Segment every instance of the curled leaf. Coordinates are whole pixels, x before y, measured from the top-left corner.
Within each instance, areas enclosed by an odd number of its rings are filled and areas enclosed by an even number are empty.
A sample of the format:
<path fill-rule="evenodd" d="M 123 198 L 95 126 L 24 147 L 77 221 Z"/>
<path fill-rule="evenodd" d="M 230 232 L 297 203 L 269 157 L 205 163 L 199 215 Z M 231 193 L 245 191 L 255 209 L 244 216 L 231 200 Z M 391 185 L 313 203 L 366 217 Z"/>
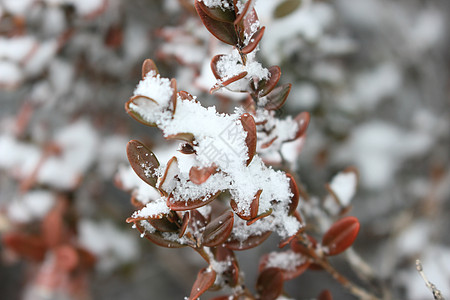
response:
<path fill-rule="evenodd" d="M 157 178 L 155 174 L 155 169 L 159 167 L 159 163 L 153 152 L 148 149 L 145 145 L 140 142 L 136 140 L 131 140 L 127 145 L 126 150 L 128 159 L 132 168 L 137 175 L 145 182 L 150 185 L 154 187 L 156 186 Z"/>
<path fill-rule="evenodd" d="M 184 234 L 189 224 L 190 218 L 190 212 L 188 211 L 184 213 L 182 221 L 182 225 L 180 229 L 179 235 L 180 239 Z"/>
<path fill-rule="evenodd" d="M 213 57 L 210 64 L 213 74 L 217 80 L 220 80 L 221 78 L 220 74 L 217 67 L 217 63 L 226 55 L 220 54 Z"/>
<path fill-rule="evenodd" d="M 227 240 L 233 228 L 234 215 L 232 211 L 227 211 L 212 221 L 206 226 L 202 236 L 202 245 L 209 247 L 213 247 L 221 244 Z"/>
<path fill-rule="evenodd" d="M 261 27 L 254 33 L 249 42 L 246 46 L 241 49 L 241 52 L 245 54 L 247 54 L 253 51 L 256 47 L 264 35 L 265 27 Z"/>
<path fill-rule="evenodd" d="M 299 258 L 304 260 L 301 262 L 299 261 L 293 262 L 294 264 L 285 269 L 280 268 L 281 271 L 283 276 L 283 280 L 285 281 L 293 279 L 299 276 L 307 270 L 310 264 L 309 260 L 305 258 Z M 261 257 L 261 258 L 259 266 L 259 270 L 260 272 L 265 269 L 270 267 L 270 259 L 271 255 L 270 254 L 266 254 Z M 282 255 L 284 253 L 282 252 L 278 252 Z M 288 252 L 286 253 L 289 253 L 289 249 Z"/>
<path fill-rule="evenodd" d="M 28 235 L 23 233 L 17 232 L 10 232 L 2 235 L 1 240 L 2 244 L 11 250 L 17 255 L 23 258 L 38 262 L 43 261 L 47 248 L 43 239 L 37 236 Z"/>
<path fill-rule="evenodd" d="M 177 87 L 176 80 L 172 78 L 170 84 L 171 87 L 173 91 L 172 95 L 170 100 L 172 104 L 172 115 L 174 115 L 176 111 L 177 99 Z"/>
<path fill-rule="evenodd" d="M 245 113 L 240 116 L 240 120 L 244 130 L 247 134 L 245 141 L 246 144 L 248 149 L 248 158 L 246 162 L 247 167 L 248 166 L 252 160 L 256 152 L 257 137 L 256 126 L 253 116 L 247 113 Z"/>
<path fill-rule="evenodd" d="M 156 73 L 154 74 L 159 74 L 159 72 L 154 61 L 150 59 L 147 59 L 143 62 L 142 67 L 142 79 L 144 79 L 147 74 L 151 71 L 153 71 Z"/>
<path fill-rule="evenodd" d="M 246 222 L 247 226 L 249 226 L 253 224 L 257 221 L 266 217 L 272 214 L 273 211 L 271 207 L 270 209 L 258 215 L 254 218 Z"/>
<path fill-rule="evenodd" d="M 298 114 L 295 119 L 296 122 L 298 127 L 296 132 L 295 137 L 288 141 L 293 141 L 302 136 L 306 131 L 308 127 L 310 120 L 310 114 L 307 112 L 303 112 L 299 114 Z"/>
<path fill-rule="evenodd" d="M 134 119 L 139 122 L 143 124 L 148 126 L 155 127 L 156 125 L 153 121 L 148 119 L 145 115 L 140 114 L 140 110 L 150 111 L 157 110 L 159 106 L 156 101 L 148 97 L 140 95 L 136 95 L 131 98 L 126 102 L 125 107 L 126 112 Z M 139 110 L 135 108 L 138 106 Z"/>
<path fill-rule="evenodd" d="M 247 14 L 250 6 L 253 1 L 254 0 L 247 0 L 247 1 L 244 7 L 240 13 L 238 11 L 238 7 L 235 3 L 235 9 L 237 17 L 235 21 L 234 22 L 235 25 L 238 25 L 243 21 Z"/>
<path fill-rule="evenodd" d="M 246 71 L 243 72 L 238 74 L 234 76 L 216 84 L 210 89 L 210 93 L 212 93 L 221 88 L 221 87 L 225 87 L 231 84 L 232 83 L 237 81 L 247 76 L 248 72 Z"/>
<path fill-rule="evenodd" d="M 159 182 L 158 188 L 159 188 L 167 197 L 170 193 L 174 188 L 176 183 L 176 179 L 180 171 L 178 164 L 178 159 L 174 155 L 168 162 L 166 168 L 162 177 Z"/>
<path fill-rule="evenodd" d="M 267 98 L 267 102 L 264 107 L 265 109 L 270 110 L 276 110 L 280 108 L 285 102 L 290 92 L 292 85 L 292 84 L 288 83 L 290 84 L 285 84 L 274 89 L 266 96 Z"/>
<path fill-rule="evenodd" d="M 322 245 L 328 248 L 327 255 L 336 255 L 344 251 L 353 244 L 356 238 L 360 228 L 360 224 L 357 218 L 352 216 L 348 216 L 341 219 L 332 225 L 324 235 L 322 241 Z"/>
<path fill-rule="evenodd" d="M 194 135 L 191 133 L 187 132 L 185 133 L 179 133 L 171 135 L 166 136 L 165 138 L 171 140 L 169 139 L 181 140 L 190 143 L 192 143 L 195 139 Z"/>
<path fill-rule="evenodd" d="M 221 41 L 230 45 L 236 45 L 238 42 L 238 38 L 236 34 L 234 26 L 232 23 L 219 21 L 209 16 L 201 7 L 201 5 L 198 0 L 196 0 L 194 5 L 201 20 L 208 31 Z"/>
<path fill-rule="evenodd" d="M 283 275 L 280 269 L 276 268 L 266 268 L 259 274 L 256 285 L 256 289 L 259 295 L 259 299 L 264 300 L 274 300 L 278 298 L 281 294 L 283 289 Z"/>
<path fill-rule="evenodd" d="M 291 200 L 289 204 L 289 215 L 293 215 L 295 212 L 299 202 L 300 195 L 299 190 L 294 178 L 291 174 L 287 173 L 286 174 L 286 175 L 289 179 L 289 184 L 291 193 L 293 194 L 291 198 Z"/>
<path fill-rule="evenodd" d="M 161 219 L 152 219 L 147 221 L 157 230 L 163 232 L 174 232 L 178 231 L 179 227 L 175 223 L 171 221 L 166 217 L 162 217 Z"/>
<path fill-rule="evenodd" d="M 204 268 L 199 271 L 199 272 L 191 290 L 190 296 L 189 298 L 190 300 L 194 300 L 198 298 L 214 284 L 216 277 L 216 273 L 213 269 L 209 268 Z"/>

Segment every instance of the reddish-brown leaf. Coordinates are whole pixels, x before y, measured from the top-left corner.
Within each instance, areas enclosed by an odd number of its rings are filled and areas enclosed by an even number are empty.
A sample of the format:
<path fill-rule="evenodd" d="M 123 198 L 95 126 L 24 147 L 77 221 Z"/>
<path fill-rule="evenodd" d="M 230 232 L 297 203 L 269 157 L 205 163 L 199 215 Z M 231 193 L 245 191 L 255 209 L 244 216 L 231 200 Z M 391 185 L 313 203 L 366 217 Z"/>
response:
<path fill-rule="evenodd" d="M 179 95 L 182 100 L 192 101 L 196 101 L 193 96 L 189 93 L 185 91 L 179 91 Z"/>
<path fill-rule="evenodd" d="M 219 191 L 214 194 L 209 195 L 195 199 L 191 199 L 176 201 L 171 197 L 168 198 L 167 203 L 168 207 L 172 210 L 177 211 L 182 211 L 195 209 L 206 205 L 213 201 L 221 192 Z"/>
<path fill-rule="evenodd" d="M 166 136 L 165 138 L 169 140 L 173 139 L 177 140 L 181 140 L 190 143 L 192 143 L 195 139 L 194 135 L 191 133 L 188 132 L 184 133 L 179 133 L 171 135 Z"/>
<path fill-rule="evenodd" d="M 236 18 L 236 16 L 234 10 L 225 8 L 217 7 L 211 7 L 213 8 L 206 6 L 203 2 L 195 1 L 198 2 L 198 6 L 210 17 L 218 21 L 224 22 L 233 23 Z"/>
<path fill-rule="evenodd" d="M 166 217 L 162 217 L 161 219 L 152 219 L 147 221 L 157 230 L 163 232 L 174 232 L 178 231 L 179 227 L 178 225 L 171 221 Z"/>
<path fill-rule="evenodd" d="M 263 190 L 258 190 L 253 199 L 250 205 L 250 218 L 253 219 L 257 217 L 258 216 L 259 204 L 259 199 L 261 195 L 262 191 Z"/>
<path fill-rule="evenodd" d="M 179 175 L 180 171 L 178 164 L 178 160 L 177 157 L 173 156 L 168 162 L 165 169 L 164 173 L 160 181 L 158 186 L 159 190 L 163 192 L 166 196 L 168 196 L 170 191 L 174 188 L 175 184 L 176 177 Z"/>
<path fill-rule="evenodd" d="M 207 30 L 212 34 L 218 39 L 225 43 L 232 45 L 237 45 L 238 40 L 233 23 L 219 21 L 210 17 L 201 7 L 198 0 L 195 0 L 195 7 L 200 18 Z"/>
<path fill-rule="evenodd" d="M 285 281 L 290 280 L 295 278 L 299 276 L 307 270 L 311 262 L 307 259 L 305 259 L 304 262 L 298 265 L 293 268 L 288 270 L 284 269 L 280 269 L 282 273 L 284 282 Z M 264 254 L 261 258 L 259 266 L 259 270 L 260 272 L 267 268 L 267 264 L 269 263 L 269 254 Z"/>
<path fill-rule="evenodd" d="M 260 235 L 254 235 L 250 236 L 245 240 L 244 241 L 240 241 L 231 237 L 229 241 L 227 241 L 225 245 L 228 249 L 237 251 L 250 249 L 255 247 L 261 244 L 270 236 L 271 232 L 272 231 L 268 231 L 268 232 L 263 233 Z"/>
<path fill-rule="evenodd" d="M 247 167 L 248 166 L 256 153 L 257 136 L 256 125 L 253 116 L 247 113 L 245 113 L 240 116 L 240 120 L 242 124 L 243 128 L 247 133 L 246 139 L 245 140 L 248 150 L 248 158 L 246 162 Z"/>
<path fill-rule="evenodd" d="M 76 249 L 71 246 L 67 244 L 59 246 L 58 247 L 54 249 L 54 252 L 56 260 L 56 264 L 58 268 L 64 271 L 69 272 L 70 272 L 76 268 L 80 261 L 79 256 Z"/>
<path fill-rule="evenodd" d="M 222 54 L 220 54 L 213 57 L 210 64 L 213 74 L 218 81 L 219 79 L 220 81 L 221 77 L 218 70 L 217 65 L 218 61 L 225 55 Z"/>
<path fill-rule="evenodd" d="M 139 107 L 145 107 L 146 110 L 154 110 L 158 109 L 158 103 L 154 100 L 148 97 L 140 95 L 137 95 L 130 98 L 130 100 L 125 103 L 125 109 L 128 114 L 134 119 L 139 122 L 143 124 L 151 127 L 155 127 L 156 125 L 155 123 L 148 120 L 142 115 L 138 112 L 132 109 L 131 105 L 133 104 Z"/>
<path fill-rule="evenodd" d="M 223 243 L 227 240 L 233 228 L 234 216 L 233 211 L 227 211 L 212 221 L 206 226 L 204 231 L 202 235 L 202 245 L 209 247 L 213 247 Z"/>
<path fill-rule="evenodd" d="M 352 216 L 348 216 L 341 219 L 332 225 L 324 235 L 322 241 L 322 245 L 328 248 L 328 251 L 324 252 L 328 255 L 336 255 L 344 251 L 353 244 L 356 238 L 360 228 L 360 224 L 357 218 Z"/>
<path fill-rule="evenodd" d="M 241 52 L 245 54 L 247 54 L 253 51 L 256 47 L 264 35 L 265 27 L 261 27 L 254 33 L 249 42 L 246 46 L 242 48 Z"/>
<path fill-rule="evenodd" d="M 171 81 L 170 85 L 173 91 L 172 95 L 170 100 L 172 104 L 172 114 L 174 115 L 176 111 L 177 99 L 177 85 L 176 80 L 172 78 Z"/>
<path fill-rule="evenodd" d="M 239 25 L 243 20 L 247 14 L 250 6 L 253 1 L 254 0 L 248 0 L 246 3 L 246 4 L 242 10 L 241 13 L 238 13 L 238 6 L 236 5 L 236 1 L 234 1 L 235 5 L 234 3 L 235 10 L 237 17 L 234 22 L 235 25 Z"/>
<path fill-rule="evenodd" d="M 199 185 L 205 182 L 211 175 L 216 173 L 218 172 L 217 167 L 217 166 L 213 164 L 212 166 L 200 168 L 196 166 L 194 166 L 190 169 L 189 176 L 190 180 L 194 183 L 198 185 Z"/>
<path fill-rule="evenodd" d="M 143 63 L 142 68 L 142 79 L 144 79 L 148 72 L 153 71 L 156 73 L 154 74 L 159 74 L 159 72 L 154 61 L 150 59 L 146 59 Z"/>
<path fill-rule="evenodd" d="M 323 290 L 319 295 L 317 299 L 318 300 L 333 300 L 333 298 L 331 292 L 328 290 Z"/>
<path fill-rule="evenodd" d="M 283 288 L 283 275 L 280 269 L 276 268 L 267 268 L 260 273 L 258 277 L 256 285 L 256 289 L 260 297 L 258 298 L 261 300 L 274 300 L 278 298 L 282 292 Z"/>
<path fill-rule="evenodd" d="M 298 127 L 297 131 L 294 137 L 289 141 L 291 141 L 295 140 L 303 135 L 306 131 L 308 127 L 310 120 L 310 114 L 307 112 L 303 112 L 299 114 L 298 114 L 295 119 L 296 122 Z"/>
<path fill-rule="evenodd" d="M 214 284 L 216 278 L 216 274 L 215 271 L 210 268 L 202 268 L 204 269 L 200 270 L 194 283 L 190 294 L 189 300 L 194 300 L 198 298 L 199 297 Z"/>
<path fill-rule="evenodd" d="M 275 88 L 266 96 L 267 98 L 267 104 L 265 105 L 265 109 L 270 110 L 276 110 L 280 108 L 285 102 L 290 92 L 292 85 L 293 84 L 288 83 Z"/>
<path fill-rule="evenodd" d="M 127 145 L 126 150 L 128 159 L 132 168 L 137 175 L 144 181 L 148 184 L 154 187 L 156 186 L 157 178 L 155 174 L 155 169 L 159 167 L 159 163 L 153 152 L 148 149 L 145 145 L 140 142 L 136 140 L 131 140 Z"/>
<path fill-rule="evenodd" d="M 46 252 L 47 248 L 44 241 L 41 237 L 29 235 L 17 232 L 12 232 L 3 234 L 2 239 L 2 244 L 11 250 L 17 255 L 30 260 L 39 262 L 43 260 Z"/>
<path fill-rule="evenodd" d="M 182 244 L 174 240 L 169 240 L 164 237 L 159 231 L 155 231 L 151 233 L 145 230 L 145 229 L 141 224 L 141 222 L 137 222 L 135 223 L 136 227 L 141 234 L 144 234 L 144 238 L 145 237 L 152 242 L 160 246 L 168 248 L 179 248 L 187 246 L 188 245 Z"/>
<path fill-rule="evenodd" d="M 222 82 L 220 82 L 216 84 L 210 89 L 210 93 L 212 93 L 221 88 L 229 85 L 232 83 L 245 77 L 249 73 L 246 71 L 243 72 L 238 74 Z"/>
<path fill-rule="evenodd" d="M 273 90 L 279 81 L 279 80 L 281 76 L 281 70 L 279 66 L 273 66 L 269 68 L 268 69 L 270 76 L 268 80 L 264 80 L 260 81 L 258 88 L 260 97 L 266 96 L 268 94 Z"/>
<path fill-rule="evenodd" d="M 299 202 L 300 195 L 299 190 L 294 178 L 291 174 L 287 173 L 286 172 L 286 176 L 289 178 L 289 182 L 291 193 L 294 195 L 291 197 L 291 201 L 289 204 L 289 215 L 293 215 L 295 212 Z"/>
<path fill-rule="evenodd" d="M 257 221 L 266 217 L 272 214 L 273 211 L 271 207 L 270 209 L 258 215 L 254 218 L 250 220 L 249 221 L 248 219 L 246 223 L 248 227 Z"/>
<path fill-rule="evenodd" d="M 309 257 L 314 256 L 314 252 L 316 248 L 317 244 L 317 242 L 313 237 L 308 235 L 308 239 L 311 245 L 311 248 L 310 248 L 302 242 L 294 238 L 291 242 L 291 249 L 295 252 L 302 254 Z"/>
<path fill-rule="evenodd" d="M 188 211 L 184 213 L 182 221 L 182 225 L 180 229 L 179 236 L 180 237 L 182 237 L 184 234 L 189 224 L 190 218 L 190 212 Z"/>
<path fill-rule="evenodd" d="M 184 154 L 192 154 L 196 153 L 196 152 L 192 145 L 188 143 L 183 143 L 185 144 L 182 144 L 179 150 L 177 150 Z"/>

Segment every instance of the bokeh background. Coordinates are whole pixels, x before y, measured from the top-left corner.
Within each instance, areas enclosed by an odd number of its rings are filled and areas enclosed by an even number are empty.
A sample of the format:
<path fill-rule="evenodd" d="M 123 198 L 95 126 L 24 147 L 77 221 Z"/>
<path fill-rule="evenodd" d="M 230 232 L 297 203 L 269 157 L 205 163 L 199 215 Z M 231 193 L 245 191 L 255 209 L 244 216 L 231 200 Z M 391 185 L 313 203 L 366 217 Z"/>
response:
<path fill-rule="evenodd" d="M 179 88 L 194 94 L 205 105 L 216 105 L 221 111 L 238 104 L 243 95 L 223 94 L 219 99 L 207 93 L 215 81 L 209 66 L 210 58 L 218 53 L 228 53 L 230 48 L 216 40 L 201 26 L 190 0 L 0 0 L 0 299 L 182 299 L 188 295 L 197 272 L 204 264 L 190 249 L 161 249 L 143 238 L 124 221 L 133 211 L 129 193 L 118 188 L 119 176 L 128 166 L 124 148 L 129 139 L 139 139 L 157 148 L 166 143 L 157 130 L 139 124 L 126 115 L 124 105 L 140 79 L 142 61 L 148 57 L 156 61 L 162 75 L 177 78 Z M 302 185 L 311 197 L 319 201 L 328 195 L 324 185 L 349 165 L 359 169 L 359 183 L 350 214 L 359 218 L 362 228 L 353 250 L 371 267 L 378 288 L 393 299 L 425 300 L 433 298 L 415 269 L 415 259 L 421 259 L 427 276 L 449 299 L 450 295 L 450 101 L 449 1 L 445 0 L 315 0 L 258 0 L 256 6 L 260 21 L 266 28 L 258 56 L 264 66 L 279 65 L 282 71 L 282 83 L 293 83 L 293 89 L 280 115 L 295 115 L 302 111 L 310 111 L 312 118 L 299 160 L 293 164 Z M 309 271 L 286 285 L 286 289 L 294 299 L 313 299 L 324 288 L 331 290 L 336 299 L 354 299 L 325 273 Z M 248 286 L 254 287 L 260 253 L 276 249 L 277 239 L 273 238 L 265 242 L 262 249 L 239 253 Z M 333 261 L 340 270 L 355 281 L 359 280 L 343 258 Z"/>

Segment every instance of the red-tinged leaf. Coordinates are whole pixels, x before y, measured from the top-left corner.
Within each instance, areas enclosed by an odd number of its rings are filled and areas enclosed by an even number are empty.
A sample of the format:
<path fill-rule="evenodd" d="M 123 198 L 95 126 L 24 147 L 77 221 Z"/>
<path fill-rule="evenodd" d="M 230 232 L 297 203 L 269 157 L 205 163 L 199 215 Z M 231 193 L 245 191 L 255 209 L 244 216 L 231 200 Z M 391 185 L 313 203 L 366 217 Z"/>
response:
<path fill-rule="evenodd" d="M 253 51 L 259 43 L 263 36 L 264 35 L 265 27 L 261 27 L 254 33 L 249 42 L 246 46 L 241 49 L 241 52 L 245 54 L 247 54 Z"/>
<path fill-rule="evenodd" d="M 302 136 L 306 131 L 308 127 L 310 120 L 310 114 L 307 112 L 303 112 L 299 114 L 298 114 L 295 119 L 296 122 L 298 127 L 295 137 L 288 141 L 293 141 Z"/>
<path fill-rule="evenodd" d="M 219 262 L 227 262 L 227 268 L 222 274 L 223 277 L 226 284 L 232 287 L 236 286 L 239 282 L 239 268 L 233 251 L 225 247 L 219 245 L 219 246 L 212 248 L 215 260 Z"/>
<path fill-rule="evenodd" d="M 212 166 L 200 168 L 196 166 L 194 166 L 190 169 L 189 176 L 190 180 L 194 183 L 198 185 L 202 184 L 203 183 L 212 175 L 218 172 L 217 167 L 216 165 L 212 165 Z"/>
<path fill-rule="evenodd" d="M 67 245 L 61 245 L 54 249 L 54 252 L 56 260 L 56 264 L 58 268 L 66 272 L 70 272 L 74 270 L 76 268 L 80 261 L 78 254 L 76 249 L 71 246 L 66 244 Z"/>
<path fill-rule="evenodd" d="M 184 154 L 192 154 L 196 153 L 196 152 L 192 145 L 188 143 L 184 143 L 186 144 L 181 145 L 180 149 L 177 151 L 179 151 Z"/>
<path fill-rule="evenodd" d="M 236 296 L 232 295 L 222 295 L 224 296 L 220 296 L 212 298 L 211 300 L 237 300 L 238 298 Z"/>
<path fill-rule="evenodd" d="M 250 205 L 250 218 L 253 219 L 257 217 L 258 215 L 259 205 L 259 201 L 262 191 L 263 190 L 258 190 L 253 199 Z"/>
<path fill-rule="evenodd" d="M 218 81 L 219 79 L 220 81 L 221 77 L 218 70 L 217 65 L 217 64 L 222 57 L 224 57 L 224 55 L 222 54 L 220 54 L 213 57 L 210 64 L 213 74 Z"/>
<path fill-rule="evenodd" d="M 230 84 L 239 80 L 247 76 L 248 72 L 246 71 L 243 72 L 228 79 L 222 82 L 220 82 L 215 85 L 210 89 L 210 93 L 212 93 L 217 90 L 223 87 L 230 85 Z"/>
<path fill-rule="evenodd" d="M 209 215 L 206 219 L 198 210 L 194 209 L 189 211 L 190 213 L 189 227 L 194 229 L 194 231 L 198 231 L 200 228 L 204 228 L 210 220 Z"/>
<path fill-rule="evenodd" d="M 250 220 L 249 219 L 246 223 L 248 227 L 249 226 L 253 224 L 257 221 L 266 217 L 272 214 L 273 211 L 270 207 L 270 209 L 264 212 L 259 215 L 258 215 L 254 218 Z"/>
<path fill-rule="evenodd" d="M 26 259 L 39 262 L 43 261 L 47 248 L 44 241 L 41 237 L 29 235 L 17 232 L 12 232 L 3 234 L 2 239 L 2 244 L 11 250 L 17 255 Z"/>
<path fill-rule="evenodd" d="M 279 248 L 283 248 L 287 245 L 291 243 L 296 237 L 296 235 L 292 235 L 292 236 L 286 238 L 279 242 L 278 246 Z"/>
<path fill-rule="evenodd" d="M 82 248 L 77 248 L 77 251 L 79 259 L 79 265 L 81 268 L 91 270 L 95 265 L 97 261 L 97 259 L 95 255 L 88 251 Z"/>
<path fill-rule="evenodd" d="M 236 34 L 234 26 L 232 23 L 224 22 L 219 21 L 212 18 L 207 14 L 203 10 L 200 6 L 199 1 L 197 0 L 195 2 L 195 7 L 200 18 L 207 30 L 212 34 L 218 39 L 227 44 L 232 45 L 236 45 L 238 42 L 238 38 Z"/>
<path fill-rule="evenodd" d="M 135 224 L 139 232 L 144 235 L 144 237 L 151 241 L 152 242 L 160 246 L 168 248 L 179 248 L 187 246 L 188 245 L 182 244 L 181 244 L 175 240 L 169 240 L 165 238 L 164 237 L 161 232 L 157 231 L 151 233 L 145 230 L 145 229 L 141 224 L 141 222 L 136 222 Z M 176 236 L 176 235 L 177 234 L 173 233 L 172 234 Z"/>
<path fill-rule="evenodd" d="M 204 231 L 202 235 L 202 245 L 209 247 L 213 247 L 221 244 L 227 240 L 233 228 L 234 216 L 233 212 L 227 211 L 212 221 L 206 226 Z"/>
<path fill-rule="evenodd" d="M 267 97 L 267 102 L 265 106 L 265 109 L 270 110 L 276 110 L 280 108 L 285 102 L 290 92 L 292 85 L 293 84 L 284 84 L 284 85 L 277 87 L 270 92 L 266 97 Z"/>
<path fill-rule="evenodd" d="M 315 250 L 317 246 L 317 242 L 313 237 L 308 235 L 308 239 L 311 245 L 311 249 L 304 243 L 294 238 L 291 242 L 291 249 L 295 252 L 302 254 L 309 257 L 314 257 L 315 255 Z"/>
<path fill-rule="evenodd" d="M 170 85 L 173 91 L 173 93 L 170 100 L 172 103 L 172 114 L 174 115 L 176 111 L 177 99 L 177 86 L 176 81 L 175 79 L 171 79 L 171 81 Z"/>
<path fill-rule="evenodd" d="M 299 202 L 300 195 L 299 190 L 294 178 L 291 174 L 287 173 L 286 174 L 286 175 L 289 179 L 290 190 L 293 195 L 289 204 L 289 215 L 293 215 L 295 212 Z"/>
<path fill-rule="evenodd" d="M 189 93 L 185 91 L 179 91 L 179 95 L 182 100 L 191 101 L 196 101 L 193 96 Z"/>
<path fill-rule="evenodd" d="M 318 300 L 333 300 L 333 298 L 331 292 L 328 290 L 323 290 L 319 295 L 317 299 Z"/>
<path fill-rule="evenodd" d="M 131 140 L 127 145 L 126 150 L 128 159 L 132 168 L 137 175 L 145 182 L 150 185 L 154 187 L 156 186 L 157 178 L 155 174 L 155 169 L 159 167 L 159 163 L 153 152 L 148 149 L 145 145 L 140 142 L 136 140 Z"/>
<path fill-rule="evenodd" d="M 258 88 L 260 97 L 266 96 L 268 94 L 273 90 L 279 81 L 279 80 L 281 76 L 281 70 L 279 66 L 273 66 L 269 68 L 268 69 L 270 75 L 268 80 L 264 80 L 260 81 Z"/>
<path fill-rule="evenodd" d="M 154 75 L 159 74 L 158 67 L 157 69 L 156 65 L 153 60 L 149 59 L 147 59 L 143 62 L 142 69 L 142 79 L 144 79 L 147 74 L 151 71 L 154 71 L 155 73 L 156 74 Z"/>
<path fill-rule="evenodd" d="M 179 230 L 179 226 L 173 222 L 172 222 L 166 217 L 164 217 L 160 219 L 152 219 L 147 221 L 157 230 L 163 232 L 176 232 Z"/>
<path fill-rule="evenodd" d="M 138 111 L 134 110 L 133 105 L 146 110 L 147 111 L 157 110 L 159 105 L 156 101 L 148 97 L 140 95 L 135 95 L 137 96 L 131 97 L 129 101 L 125 103 L 125 109 L 128 114 L 134 119 L 139 122 L 143 124 L 151 127 L 155 127 L 156 125 L 153 121 L 149 120 L 143 115 L 141 115 Z"/>
<path fill-rule="evenodd" d="M 168 198 L 167 203 L 168 207 L 172 210 L 177 211 L 182 211 L 195 209 L 206 205 L 213 201 L 221 192 L 219 191 L 214 194 L 212 194 L 196 199 L 191 199 L 176 201 L 171 197 Z"/>
<path fill-rule="evenodd" d="M 195 139 L 194 135 L 191 133 L 188 132 L 184 133 L 179 133 L 171 135 L 166 136 L 165 138 L 169 140 L 173 139 L 177 140 L 181 140 L 190 143 L 192 143 Z"/>
<path fill-rule="evenodd" d="M 263 233 L 260 235 L 254 235 L 250 236 L 245 240 L 244 241 L 240 241 L 231 237 L 229 241 L 227 241 L 225 245 L 228 249 L 237 251 L 250 249 L 255 247 L 261 244 L 270 236 L 271 232 L 272 231 L 268 231 L 268 232 Z"/>
<path fill-rule="evenodd" d="M 294 263 L 300 263 L 294 267 L 290 267 L 289 270 L 280 268 L 280 272 L 281 271 L 283 276 L 283 280 L 286 281 L 291 280 L 299 276 L 307 270 L 311 262 L 307 259 L 302 257 L 301 259 L 305 260 L 301 263 L 297 262 Z M 269 254 L 264 254 L 266 255 L 263 255 L 260 261 L 259 267 L 259 271 L 261 272 L 268 267 L 270 256 Z"/>
<path fill-rule="evenodd" d="M 236 18 L 236 16 L 234 10 L 225 8 L 217 7 L 210 7 L 206 6 L 203 2 L 195 1 L 198 2 L 198 5 L 203 11 L 205 13 L 210 17 L 218 21 L 224 22 L 233 23 Z"/>
<path fill-rule="evenodd" d="M 178 160 L 177 157 L 173 156 L 168 162 L 165 169 L 164 173 L 160 181 L 158 186 L 159 190 L 163 192 L 167 197 L 174 188 L 176 183 L 176 177 L 179 175 L 180 171 L 178 164 Z"/>
<path fill-rule="evenodd" d="M 189 299 L 190 300 L 194 300 L 198 298 L 214 284 L 216 277 L 216 272 L 210 268 L 202 268 L 204 269 L 200 270 L 194 283 L 191 292 Z"/>
<path fill-rule="evenodd" d="M 59 198 L 57 203 L 53 209 L 46 215 L 41 224 L 42 237 L 45 242 L 47 247 L 52 248 L 62 243 L 68 239 L 68 235 L 65 231 L 64 220 L 63 222 L 64 214 L 66 208 L 67 203 L 64 198 Z"/>
<path fill-rule="evenodd" d="M 188 211 L 189 212 L 185 212 L 183 216 L 182 225 L 180 229 L 179 235 L 180 239 L 184 234 L 189 224 L 190 218 L 190 212 Z"/>
<path fill-rule="evenodd" d="M 261 145 L 261 149 L 265 149 L 271 146 L 276 139 L 278 139 L 278 136 L 276 136 L 269 141 Z"/>
<path fill-rule="evenodd" d="M 259 274 L 256 285 L 256 289 L 259 295 L 258 299 L 263 300 L 274 300 L 278 298 L 281 294 L 283 289 L 283 275 L 280 269 L 276 268 L 268 268 Z"/>
<path fill-rule="evenodd" d="M 253 0 L 248 0 L 246 3 L 246 4 L 242 10 L 241 13 L 239 13 L 238 8 L 237 4 L 236 6 L 236 1 L 234 1 L 235 5 L 234 3 L 235 10 L 237 17 L 234 22 L 235 25 L 238 25 L 243 21 L 249 10 L 249 8 Z"/>
<path fill-rule="evenodd" d="M 245 34 L 248 35 L 248 36 L 253 34 L 254 30 L 254 26 L 257 25 L 259 28 L 259 19 L 257 15 L 256 11 L 253 7 L 253 9 L 247 11 L 247 12 L 244 17 L 242 24 L 242 28 L 243 28 L 245 33 L 241 37 L 243 41 L 245 37 L 245 35 Z"/>
<path fill-rule="evenodd" d="M 336 255 L 344 251 L 353 244 L 356 238 L 360 228 L 360 224 L 357 218 L 352 216 L 348 216 L 341 219 L 332 225 L 324 235 L 322 241 L 322 245 L 329 250 L 324 252 L 328 255 Z"/>
<path fill-rule="evenodd" d="M 242 219 L 247 221 L 251 220 L 250 216 L 249 215 L 245 215 L 243 211 L 239 209 L 237 204 L 234 199 L 231 199 L 230 201 L 230 205 L 233 211 Z"/>
<path fill-rule="evenodd" d="M 257 136 L 256 125 L 253 116 L 247 113 L 245 113 L 239 117 L 242 124 L 244 130 L 247 134 L 245 141 L 248 149 L 248 158 L 246 162 L 247 167 L 248 166 L 256 153 Z"/>

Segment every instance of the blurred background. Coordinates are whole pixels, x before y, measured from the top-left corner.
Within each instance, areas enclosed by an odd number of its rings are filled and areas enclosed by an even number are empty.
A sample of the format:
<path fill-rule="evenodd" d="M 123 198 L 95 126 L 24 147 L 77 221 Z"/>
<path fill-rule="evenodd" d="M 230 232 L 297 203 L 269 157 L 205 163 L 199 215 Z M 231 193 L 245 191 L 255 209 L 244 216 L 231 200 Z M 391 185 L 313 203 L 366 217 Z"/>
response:
<path fill-rule="evenodd" d="M 165 249 L 139 238 L 139 233 L 124 222 L 134 210 L 130 202 L 130 191 L 121 184 L 121 175 L 129 169 L 124 147 L 130 139 L 139 139 L 164 152 L 160 145 L 168 145 L 158 130 L 137 123 L 125 113 L 124 106 L 141 77 L 141 65 L 144 59 L 153 58 L 164 77 L 176 77 L 179 89 L 189 91 L 205 105 L 216 105 L 220 111 L 232 110 L 245 97 L 234 93 L 220 93 L 218 98 L 208 92 L 215 80 L 210 69 L 210 60 L 216 53 L 229 53 L 230 47 L 213 38 L 199 22 L 191 0 L 0 0 L 0 299 L 182 299 L 188 295 L 197 272 L 205 263 L 190 249 Z M 295 115 L 302 111 L 310 111 L 312 119 L 299 159 L 292 163 L 302 186 L 312 198 L 320 201 L 329 195 L 325 186 L 339 171 L 353 165 L 359 172 L 359 185 L 351 204 L 351 213 L 361 221 L 361 230 L 353 249 L 370 267 L 378 286 L 393 299 L 425 300 L 433 297 L 415 269 L 415 260 L 421 258 L 427 277 L 450 299 L 450 146 L 450 69 L 449 24 L 450 2 L 446 0 L 301 0 L 257 0 L 256 7 L 261 24 L 267 27 L 257 55 L 264 66 L 279 65 L 282 71 L 281 83 L 293 83 L 293 89 L 279 116 Z M 293 299 L 314 299 L 324 287 L 330 289 L 336 299 L 354 299 L 324 272 L 309 271 L 286 284 L 286 290 Z M 275 249 L 278 241 L 274 236 L 260 249 L 238 253 L 248 286 L 254 288 L 260 254 Z M 332 262 L 354 281 L 359 280 L 344 259 L 337 258 Z"/>

